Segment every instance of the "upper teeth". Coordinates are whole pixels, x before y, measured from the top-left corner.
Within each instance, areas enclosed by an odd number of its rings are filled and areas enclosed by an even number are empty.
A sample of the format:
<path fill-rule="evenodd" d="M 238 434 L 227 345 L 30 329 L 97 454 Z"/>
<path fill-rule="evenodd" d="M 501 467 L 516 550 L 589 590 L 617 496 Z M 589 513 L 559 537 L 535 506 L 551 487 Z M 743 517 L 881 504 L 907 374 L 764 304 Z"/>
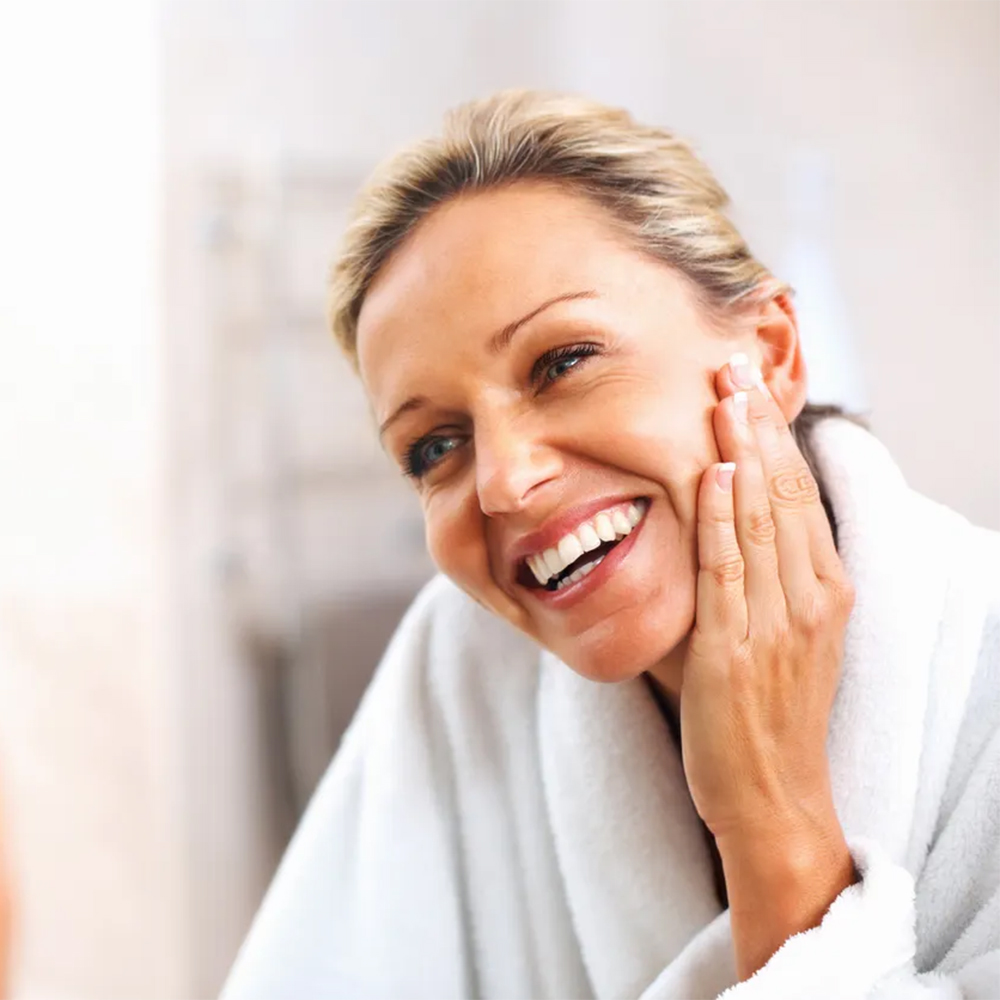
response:
<path fill-rule="evenodd" d="M 641 520 L 647 508 L 647 501 L 640 499 L 625 506 L 621 505 L 604 510 L 560 539 L 557 545 L 527 558 L 528 566 L 540 584 L 545 585 L 550 578 L 556 576 L 585 553 L 596 549 L 604 542 L 619 540 L 627 535 Z"/>

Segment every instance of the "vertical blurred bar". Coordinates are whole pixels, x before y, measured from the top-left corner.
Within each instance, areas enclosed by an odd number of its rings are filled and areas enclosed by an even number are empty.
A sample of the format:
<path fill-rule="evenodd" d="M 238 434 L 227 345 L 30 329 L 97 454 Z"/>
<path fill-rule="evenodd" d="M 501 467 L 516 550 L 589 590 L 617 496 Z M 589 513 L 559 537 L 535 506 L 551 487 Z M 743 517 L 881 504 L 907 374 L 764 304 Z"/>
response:
<path fill-rule="evenodd" d="M 13 992 L 19 996 L 172 997 L 186 993 L 181 899 L 180 804 L 173 724 L 178 716 L 169 669 L 163 516 L 164 449 L 161 379 L 164 361 L 158 321 L 159 123 L 158 5 L 150 0 L 124 2 L 0 4 L 0 117 L 4 129 L 0 192 L 0 435 L 0 641 L 4 693 L 0 726 L 5 806 L 18 906 Z"/>

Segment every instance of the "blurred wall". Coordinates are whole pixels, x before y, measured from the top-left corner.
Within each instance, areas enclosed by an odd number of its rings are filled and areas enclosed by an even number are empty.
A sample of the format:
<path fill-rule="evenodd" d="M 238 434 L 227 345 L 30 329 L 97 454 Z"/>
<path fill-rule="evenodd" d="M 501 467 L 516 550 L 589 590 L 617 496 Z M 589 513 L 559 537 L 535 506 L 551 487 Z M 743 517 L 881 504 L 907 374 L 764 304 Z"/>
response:
<path fill-rule="evenodd" d="M 192 2 L 164 4 L 159 39 L 163 95 L 163 324 L 157 330 L 147 211 L 156 177 L 155 52 L 145 5 L 37 17 L 31 37 L 2 46 L 4 122 L 20 156 L 5 160 L 0 455 L 8 475 L 0 502 L 0 669 L 6 814 L 23 897 L 18 989 L 23 997 L 214 996 L 271 874 L 282 841 L 262 792 L 268 781 L 259 678 L 239 640 L 240 605 L 232 594 L 232 509 L 218 469 L 228 458 L 218 426 L 236 389 L 221 352 L 215 236 L 222 176 L 248 192 L 236 217 L 260 259 L 258 286 L 281 265 L 266 257 L 281 241 L 265 230 L 292 172 L 354 178 L 396 145 L 434 128 L 446 106 L 504 85 L 577 88 L 693 137 L 734 198 L 737 218 L 765 262 L 787 260 L 794 227 L 786 186 L 789 165 L 803 149 L 829 163 L 828 252 L 845 331 L 855 346 L 877 430 L 916 487 L 984 524 L 1000 526 L 1000 422 L 997 411 L 1000 124 L 998 6 L 991 3 L 419 3 Z M 366 481 L 347 479 L 330 494 L 294 489 L 305 510 L 295 543 L 310 565 L 294 578 L 307 607 L 331 601 L 340 614 L 320 619 L 312 634 L 363 663 L 373 650 L 345 648 L 343 617 L 383 630 L 427 568 L 412 538 L 413 507 L 398 480 L 379 473 L 358 390 L 313 321 L 303 324 L 304 364 L 325 392 L 305 431 L 365 469 Z M 330 501 L 352 511 L 361 498 L 377 512 L 353 534 L 392 522 L 384 556 L 337 565 L 343 540 L 318 513 Z M 282 619 L 284 586 L 249 596 L 252 620 Z M 340 705 L 352 704 L 365 677 L 344 677 Z"/>
<path fill-rule="evenodd" d="M 0 113 L 6 136 L 0 190 L 0 784 L 4 840 L 17 894 L 15 997 L 207 997 L 215 994 L 274 867 L 283 837 L 269 801 L 266 657 L 252 658 L 240 625 L 264 623 L 250 648 L 264 651 L 293 606 L 311 611 L 299 658 L 306 673 L 334 651 L 346 663 L 321 724 L 344 725 L 384 635 L 425 572 L 406 489 L 379 467 L 361 396 L 318 324 L 322 257 L 335 244 L 340 194 L 324 196 L 316 210 L 289 204 L 319 176 L 348 185 L 393 146 L 433 128 L 449 104 L 500 86 L 523 84 L 581 89 L 693 137 L 736 200 L 736 216 L 765 262 L 793 269 L 812 240 L 825 250 L 828 310 L 856 353 L 876 427 L 914 485 L 983 524 L 1000 525 L 998 442 L 998 9 L 995 3 L 453 3 L 165 3 L 157 25 L 152 0 L 121 3 L 0 5 Z M 250 251 L 241 289 L 263 294 L 268 317 L 305 309 L 290 384 L 310 390 L 297 413 L 305 452 L 336 457 L 316 484 L 293 484 L 296 560 L 268 555 L 270 521 L 254 513 L 267 490 L 227 492 L 219 467 L 271 439 L 252 419 L 262 400 L 261 365 L 237 363 L 219 347 L 229 313 L 220 308 L 219 220 L 246 228 L 237 244 Z M 791 165 L 825 163 L 828 198 L 806 234 L 787 187 Z M 234 587 L 233 538 L 248 543 L 251 588 Z M 308 700 L 290 698 L 292 736 L 316 723 Z M 275 220 L 316 223 L 309 232 L 271 232 Z M 163 247 L 163 322 L 153 264 Z M 362 507 L 371 519 L 338 523 L 337 513 Z M 305 261 L 275 259 L 286 248 L 305 249 Z M 314 739 L 305 772 L 322 767 Z M 162 201 L 162 243 L 152 208 Z"/>
<path fill-rule="evenodd" d="M 204 264 L 205 178 L 230 171 L 263 188 L 286 167 L 356 178 L 396 146 L 434 128 L 448 105 L 502 86 L 527 85 L 581 90 L 678 130 L 695 141 L 734 199 L 737 218 L 758 254 L 775 267 L 796 257 L 795 209 L 788 192 L 789 167 L 804 155 L 829 165 L 822 237 L 841 331 L 855 352 L 875 426 L 914 486 L 983 524 L 1000 527 L 1000 424 L 994 387 L 1000 364 L 1000 217 L 1000 70 L 997 4 L 971 2 L 875 3 L 422 3 L 213 3 L 170 3 L 165 12 L 163 42 L 166 102 L 167 304 L 174 428 L 176 594 L 187 650 L 178 665 L 190 690 L 184 742 L 188 761 L 192 980 L 201 995 L 217 988 L 268 878 L 278 849 L 261 817 L 258 791 L 263 773 L 246 664 L 234 648 L 214 567 L 225 511 L 207 499 L 218 477 L 205 441 L 212 422 L 211 328 L 207 318 Z M 349 437 L 360 433 L 363 402 L 334 350 L 317 347 L 316 364 L 330 367 L 329 395 L 350 401 L 337 417 Z M 389 480 L 375 477 L 362 493 L 411 517 Z M 375 588 L 362 570 L 351 579 L 360 594 L 388 586 L 380 560 L 371 563 Z M 405 590 L 421 575 L 415 571 L 401 576 Z M 340 234 L 330 226 L 329 252 Z"/>
<path fill-rule="evenodd" d="M 160 328 L 156 270 L 160 151 L 157 16 L 151 1 L 132 0 L 127 4 L 0 4 L 0 119 L 4 126 L 0 165 L 0 708 L 0 842 L 14 889 L 13 996 L 28 998 L 174 998 L 191 995 L 184 944 L 176 733 L 163 557 L 165 548 Z"/>

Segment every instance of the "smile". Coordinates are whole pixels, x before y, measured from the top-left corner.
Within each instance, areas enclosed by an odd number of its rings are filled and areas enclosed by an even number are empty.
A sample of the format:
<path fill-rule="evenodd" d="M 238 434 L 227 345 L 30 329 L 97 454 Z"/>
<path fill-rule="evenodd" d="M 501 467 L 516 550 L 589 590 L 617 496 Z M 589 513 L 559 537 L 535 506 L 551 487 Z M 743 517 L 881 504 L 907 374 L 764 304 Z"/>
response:
<path fill-rule="evenodd" d="M 525 562 L 538 586 L 550 591 L 559 591 L 577 583 L 594 570 L 615 547 L 641 523 L 648 509 L 648 500 L 639 498 L 628 503 L 615 505 L 600 511 L 565 534 L 556 545 L 527 556 Z"/>

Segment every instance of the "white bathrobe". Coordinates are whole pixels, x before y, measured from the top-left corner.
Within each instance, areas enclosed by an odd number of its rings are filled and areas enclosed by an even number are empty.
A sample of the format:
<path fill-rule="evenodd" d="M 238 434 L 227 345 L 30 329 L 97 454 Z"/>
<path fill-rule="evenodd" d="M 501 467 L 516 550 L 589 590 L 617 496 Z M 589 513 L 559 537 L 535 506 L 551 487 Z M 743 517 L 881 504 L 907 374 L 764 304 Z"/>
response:
<path fill-rule="evenodd" d="M 729 916 L 715 897 L 709 853 L 688 793 L 678 751 L 643 679 L 608 686 L 589 681 L 474 604 L 443 577 L 430 582 L 406 615 L 277 873 L 224 991 L 225 1000 L 349 998 L 667 998 L 933 1000 L 1000 997 L 1000 538 L 910 490 L 885 448 L 868 432 L 840 418 L 826 418 L 815 429 L 817 453 L 839 524 L 839 551 L 857 592 L 827 741 L 835 805 L 862 881 L 841 892 L 817 927 L 791 937 L 753 977 L 738 984 Z"/>

